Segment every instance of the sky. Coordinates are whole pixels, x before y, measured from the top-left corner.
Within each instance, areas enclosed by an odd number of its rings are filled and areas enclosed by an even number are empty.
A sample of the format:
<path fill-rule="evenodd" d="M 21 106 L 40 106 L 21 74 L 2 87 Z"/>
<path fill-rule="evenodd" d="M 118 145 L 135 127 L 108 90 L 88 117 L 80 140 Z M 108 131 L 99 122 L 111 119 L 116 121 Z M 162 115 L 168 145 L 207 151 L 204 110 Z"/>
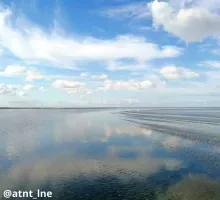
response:
<path fill-rule="evenodd" d="M 220 106 L 220 0 L 155 0 L 151 1 L 145 0 L 46 0 L 0 0 L 0 106 L 22 107 L 39 106 L 54 107 L 87 106 L 170 106 L 179 107 L 196 106 Z"/>

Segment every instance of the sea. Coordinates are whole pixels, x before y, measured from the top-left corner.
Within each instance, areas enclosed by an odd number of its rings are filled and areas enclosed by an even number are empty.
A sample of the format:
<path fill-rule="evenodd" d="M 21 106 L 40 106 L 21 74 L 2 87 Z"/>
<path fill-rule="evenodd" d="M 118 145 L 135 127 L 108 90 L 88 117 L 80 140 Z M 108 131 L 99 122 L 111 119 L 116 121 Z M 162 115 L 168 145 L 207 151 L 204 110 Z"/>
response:
<path fill-rule="evenodd" d="M 220 108 L 72 108 L 64 109 L 0 109 L 0 199 L 46 199 L 69 200 L 172 200 L 220 200 Z M 45 195 L 50 193 L 50 197 L 37 195 L 37 191 L 43 191 Z M 9 196 L 5 197 L 5 191 L 9 191 Z"/>

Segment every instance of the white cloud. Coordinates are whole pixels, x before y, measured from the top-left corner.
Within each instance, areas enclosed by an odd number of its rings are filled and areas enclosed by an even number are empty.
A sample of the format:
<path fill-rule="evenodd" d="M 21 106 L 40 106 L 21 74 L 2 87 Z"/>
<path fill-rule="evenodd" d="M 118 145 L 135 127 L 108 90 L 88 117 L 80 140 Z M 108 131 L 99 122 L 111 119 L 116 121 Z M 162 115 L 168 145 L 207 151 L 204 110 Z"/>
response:
<path fill-rule="evenodd" d="M 216 37 L 220 35 L 220 16 L 217 14 L 211 12 L 205 8 L 200 7 L 184 8 L 176 11 L 169 3 L 165 2 L 160 2 L 156 0 L 148 4 L 152 14 L 154 26 L 156 27 L 163 26 L 164 30 L 178 37 L 187 42 L 192 42 L 201 41 L 206 38 L 210 36 Z"/>
<path fill-rule="evenodd" d="M 43 75 L 37 72 L 28 71 L 26 75 L 26 81 L 40 80 L 44 80 L 45 78 Z"/>
<path fill-rule="evenodd" d="M 39 91 L 40 91 L 44 92 L 45 90 L 45 89 L 42 85 L 39 89 Z"/>
<path fill-rule="evenodd" d="M 27 84 L 29 85 L 26 85 L 22 88 L 25 90 L 30 90 L 35 88 L 37 88 L 33 85 Z"/>
<path fill-rule="evenodd" d="M 139 64 L 135 63 L 135 64 L 126 63 L 119 61 L 112 61 L 110 62 L 109 62 L 106 68 L 107 70 L 112 71 L 133 71 L 144 70 L 149 68 L 150 67 L 144 64 Z"/>
<path fill-rule="evenodd" d="M 0 45 L 11 52 L 17 57 L 26 61 L 48 61 L 60 65 L 66 63 L 72 64 L 74 61 L 81 60 L 112 60 L 124 58 L 133 58 L 137 60 L 148 60 L 162 58 L 175 57 L 181 54 L 181 49 L 174 46 L 159 46 L 153 43 L 148 42 L 144 37 L 136 37 L 132 35 L 120 36 L 107 40 L 103 40 L 90 37 L 82 38 L 73 38 L 59 35 L 55 30 L 50 34 L 44 32 L 37 27 L 32 26 L 28 26 L 24 23 L 19 23 L 18 17 L 16 26 L 12 25 L 11 20 L 13 12 L 9 10 L 0 10 L 0 22 L 1 38 Z"/>
<path fill-rule="evenodd" d="M 209 61 L 205 61 L 200 64 L 203 66 L 207 66 L 214 69 L 216 68 L 220 68 L 220 61 L 216 60 L 207 60 Z"/>
<path fill-rule="evenodd" d="M 100 74 L 102 75 L 94 75 L 93 74 L 92 79 L 104 80 L 108 78 L 108 75 L 104 74 Z"/>
<path fill-rule="evenodd" d="M 139 103 L 139 100 L 132 98 L 128 98 L 130 99 L 124 99 L 124 102 L 127 102 L 129 104 Z"/>
<path fill-rule="evenodd" d="M 0 94 L 3 95 L 8 95 L 21 96 L 25 96 L 26 94 L 26 92 L 22 90 L 22 87 L 17 85 L 10 85 L 0 84 Z"/>
<path fill-rule="evenodd" d="M 16 94 L 18 96 L 23 97 L 21 96 L 26 96 L 28 94 L 24 91 L 20 90 L 21 91 L 17 91 Z"/>
<path fill-rule="evenodd" d="M 0 94 L 16 94 L 16 92 L 18 88 L 18 86 L 14 86 L 10 85 L 0 84 Z"/>
<path fill-rule="evenodd" d="M 160 74 L 164 76 L 167 79 L 174 79 L 172 80 L 179 79 L 189 79 L 199 77 L 199 74 L 192 71 L 188 69 L 181 67 L 177 67 L 172 65 L 171 66 L 167 66 L 163 67 L 160 71 Z"/>
<path fill-rule="evenodd" d="M 0 72 L 0 76 L 17 76 L 24 75 L 25 72 L 26 74 L 26 68 L 22 66 L 10 65 L 8 66 L 3 70 L 5 71 Z"/>
<path fill-rule="evenodd" d="M 26 76 L 26 81 L 41 80 L 45 79 L 45 77 L 38 72 L 35 72 L 27 70 L 28 69 L 23 66 L 15 65 L 11 65 L 7 66 L 4 70 L 5 71 L 0 72 L 0 76 L 7 76 L 11 77 L 16 76 Z"/>
<path fill-rule="evenodd" d="M 147 89 L 155 87 L 156 85 L 149 80 L 141 81 L 135 81 L 131 80 L 127 81 L 117 80 L 106 80 L 104 83 L 104 87 L 101 87 L 97 88 L 97 91 L 106 91 L 113 90 L 117 91 L 122 90 L 129 90 L 134 91 L 143 89 Z"/>
<path fill-rule="evenodd" d="M 89 95 L 93 94 L 93 91 L 89 90 L 87 90 L 86 95 Z"/>
<path fill-rule="evenodd" d="M 85 78 L 89 76 L 89 74 L 87 73 L 81 73 L 80 76 Z"/>
<path fill-rule="evenodd" d="M 69 93 L 74 93 L 79 92 L 86 89 L 85 87 L 85 83 L 75 81 L 63 80 L 57 80 L 52 83 L 52 84 L 54 88 L 63 90 Z"/>
<path fill-rule="evenodd" d="M 7 95 L 20 96 L 24 96 L 28 95 L 28 92 L 33 89 L 39 90 L 41 89 L 36 87 L 36 86 L 28 84 L 29 85 L 20 85 L 0 84 L 0 95 Z"/>
<path fill-rule="evenodd" d="M 143 2 L 145 3 L 140 2 L 142 3 L 136 3 L 128 4 L 120 6 L 116 6 L 111 8 L 105 9 L 107 10 L 102 11 L 102 15 L 103 14 L 111 18 L 115 18 L 120 20 L 122 19 L 126 19 L 130 18 L 135 19 L 139 19 L 148 18 L 150 15 L 149 11 L 147 9 L 147 3 Z"/>
<path fill-rule="evenodd" d="M 220 1 L 218 0 L 208 0 L 210 1 L 206 0 L 169 0 L 169 3 L 174 7 L 178 9 L 185 8 L 195 7 L 199 7 L 207 9 L 213 12 L 215 11 L 219 11 L 217 10 L 220 9 Z"/>
<path fill-rule="evenodd" d="M 89 73 L 82 73 L 81 72 L 80 77 L 85 78 L 90 78 L 100 80 L 104 80 L 108 78 L 108 75 L 107 74 L 93 75 Z"/>

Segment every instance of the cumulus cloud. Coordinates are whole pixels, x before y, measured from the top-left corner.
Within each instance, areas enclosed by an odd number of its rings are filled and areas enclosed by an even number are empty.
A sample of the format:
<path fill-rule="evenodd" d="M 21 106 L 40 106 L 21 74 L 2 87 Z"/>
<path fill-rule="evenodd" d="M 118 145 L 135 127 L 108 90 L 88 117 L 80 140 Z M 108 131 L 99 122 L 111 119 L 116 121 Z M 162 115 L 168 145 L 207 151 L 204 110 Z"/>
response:
<path fill-rule="evenodd" d="M 8 94 L 10 94 L 17 95 L 18 89 L 19 87 L 14 85 L 10 85 L 0 84 L 0 94 L 5 94 L 3 95 Z"/>
<path fill-rule="evenodd" d="M 26 85 L 22 88 L 25 90 L 30 90 L 35 88 L 37 88 L 33 85 L 27 84 L 29 85 Z"/>
<path fill-rule="evenodd" d="M 104 83 L 104 87 L 101 87 L 97 88 L 97 91 L 106 91 L 113 90 L 117 91 L 122 90 L 129 90 L 134 91 L 143 89 L 147 89 L 151 88 L 156 87 L 156 84 L 155 84 L 149 80 L 139 81 L 135 81 L 131 80 L 127 81 L 119 80 L 106 80 Z"/>
<path fill-rule="evenodd" d="M 200 64 L 203 66 L 207 66 L 214 69 L 220 68 L 220 61 L 216 60 L 207 60 L 209 61 L 205 61 Z"/>
<path fill-rule="evenodd" d="M 22 97 L 22 96 L 26 96 L 28 94 L 24 91 L 20 90 L 16 92 L 16 95 Z"/>
<path fill-rule="evenodd" d="M 203 0 L 169 0 L 168 2 L 174 7 L 178 9 L 184 8 L 197 7 L 201 7 L 209 10 L 213 12 L 218 10 L 219 8 L 220 10 L 220 1 L 218 0 L 209 0 L 211 1 Z"/>
<path fill-rule="evenodd" d="M 0 71 L 0 76 L 7 76 L 11 77 L 18 76 L 26 76 L 26 81 L 41 80 L 45 79 L 45 77 L 38 72 L 34 72 L 27 69 L 26 67 L 17 65 L 11 65 L 7 66 L 1 73 Z"/>
<path fill-rule="evenodd" d="M 20 96 L 24 96 L 28 95 L 28 92 L 33 89 L 39 89 L 36 86 L 28 84 L 29 85 L 14 85 L 0 84 L 0 95 L 7 95 Z"/>
<path fill-rule="evenodd" d="M 24 90 L 23 91 L 21 86 L 14 85 L 10 85 L 0 84 L 0 95 L 8 95 L 21 96 L 25 96 L 26 94 L 26 93 Z"/>
<path fill-rule="evenodd" d="M 100 74 L 102 75 L 94 75 L 93 74 L 92 79 L 104 80 L 108 78 L 108 75 L 104 74 Z"/>
<path fill-rule="evenodd" d="M 171 65 L 172 66 L 167 66 L 163 67 L 160 71 L 160 74 L 163 76 L 167 79 L 171 79 L 175 80 L 180 79 L 189 79 L 199 77 L 199 74 L 188 69 L 182 67 L 178 67 Z"/>
<path fill-rule="evenodd" d="M 59 35 L 55 30 L 51 33 L 47 33 L 34 26 L 27 26 L 28 23 L 19 23 L 18 17 L 16 27 L 11 21 L 13 16 L 12 10 L 0 10 L 0 22 L 1 38 L 0 45 L 11 52 L 15 56 L 26 61 L 33 61 L 37 60 L 44 61 L 48 61 L 59 65 L 65 63 L 71 63 L 78 60 L 93 60 L 97 61 L 108 60 L 113 60 L 125 58 L 133 58 L 137 60 L 147 60 L 172 57 L 176 57 L 180 55 L 182 51 L 181 49 L 175 46 L 162 46 L 149 42 L 143 37 L 137 37 L 133 35 L 123 35 L 107 40 L 103 40 L 91 37 L 81 38 L 76 38 Z"/>
<path fill-rule="evenodd" d="M 205 8 L 197 6 L 188 8 L 182 8 L 176 11 L 170 4 L 166 2 L 160 2 L 157 0 L 152 1 L 154 2 L 147 4 L 151 12 L 154 26 L 158 27 L 162 26 L 164 30 L 180 38 L 184 41 L 189 42 L 194 42 L 201 41 L 206 38 L 211 36 L 216 37 L 220 35 L 220 16 L 212 12 Z"/>
<path fill-rule="evenodd" d="M 88 77 L 90 75 L 87 73 L 81 73 L 80 76 L 84 78 Z"/>
<path fill-rule="evenodd" d="M 133 71 L 144 70 L 149 68 L 150 67 L 144 64 L 134 63 L 133 64 L 131 63 L 126 63 L 119 61 L 112 61 L 108 63 L 106 69 L 110 71 Z"/>
<path fill-rule="evenodd" d="M 44 80 L 45 78 L 43 75 L 37 72 L 28 71 L 26 75 L 26 81 L 40 80 Z"/>
<path fill-rule="evenodd" d="M 25 72 L 26 74 L 26 68 L 22 66 L 12 65 L 7 66 L 4 70 L 5 71 L 0 72 L 0 76 L 17 76 L 24 75 Z"/>
<path fill-rule="evenodd" d="M 98 80 L 104 80 L 108 78 L 108 75 L 107 74 L 93 75 L 89 73 L 82 73 L 81 72 L 80 77 L 85 78 L 90 78 Z"/>
<path fill-rule="evenodd" d="M 79 92 L 86 89 L 85 86 L 87 85 L 84 83 L 75 81 L 63 80 L 57 80 L 52 83 L 52 84 L 54 88 L 63 90 L 69 93 L 74 93 Z"/>

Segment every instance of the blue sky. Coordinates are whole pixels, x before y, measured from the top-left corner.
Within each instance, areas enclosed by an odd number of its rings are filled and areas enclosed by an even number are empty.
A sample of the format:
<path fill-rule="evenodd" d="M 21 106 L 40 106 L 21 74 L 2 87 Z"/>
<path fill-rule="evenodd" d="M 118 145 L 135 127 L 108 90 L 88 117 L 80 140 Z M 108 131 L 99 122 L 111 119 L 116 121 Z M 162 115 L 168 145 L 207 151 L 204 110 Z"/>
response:
<path fill-rule="evenodd" d="M 62 0 L 35 0 L 31 1 L 19 0 L 0 0 L 0 106 L 7 106 L 220 106 L 220 1 L 188 0 L 145 1 L 141 0 L 89 0 L 74 1 Z"/>

